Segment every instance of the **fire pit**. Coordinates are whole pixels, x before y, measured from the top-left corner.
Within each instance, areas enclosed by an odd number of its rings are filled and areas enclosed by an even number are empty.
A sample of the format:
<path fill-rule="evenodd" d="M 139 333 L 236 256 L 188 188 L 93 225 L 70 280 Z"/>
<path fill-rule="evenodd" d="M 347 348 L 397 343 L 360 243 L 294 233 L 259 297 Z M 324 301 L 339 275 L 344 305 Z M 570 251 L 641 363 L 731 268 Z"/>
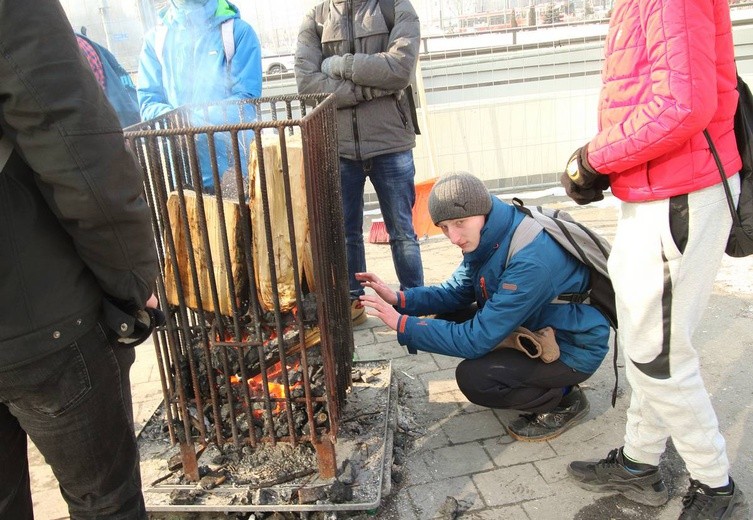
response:
<path fill-rule="evenodd" d="M 155 332 L 155 345 L 164 398 L 162 417 L 170 443 L 179 448 L 178 465 L 184 482 L 208 482 L 197 460 L 211 448 L 240 454 L 276 447 L 279 442 L 315 460 L 317 477 L 334 478 L 338 468 L 335 449 L 346 393 L 350 387 L 353 341 L 347 281 L 333 98 L 321 96 L 286 96 L 184 107 L 128 129 L 124 136 L 142 166 L 161 268 L 157 291 L 168 322 Z"/>
<path fill-rule="evenodd" d="M 377 508 L 383 495 L 389 494 L 391 484 L 392 440 L 397 410 L 397 380 L 392 378 L 391 363 L 384 361 L 355 364 L 353 372 L 353 387 L 344 408 L 336 445 L 336 456 L 341 462 L 336 480 L 324 478 L 317 471 L 314 450 L 307 444 L 294 445 L 287 443 L 265 444 L 255 448 L 248 446 L 238 449 L 232 442 L 221 447 L 212 443 L 199 452 L 200 481 L 188 482 L 181 470 L 180 448 L 169 443 L 164 406 L 157 410 L 138 437 L 144 493 L 148 511 L 152 519 L 175 518 L 174 513 L 244 513 L 324 511 L 363 511 Z"/>

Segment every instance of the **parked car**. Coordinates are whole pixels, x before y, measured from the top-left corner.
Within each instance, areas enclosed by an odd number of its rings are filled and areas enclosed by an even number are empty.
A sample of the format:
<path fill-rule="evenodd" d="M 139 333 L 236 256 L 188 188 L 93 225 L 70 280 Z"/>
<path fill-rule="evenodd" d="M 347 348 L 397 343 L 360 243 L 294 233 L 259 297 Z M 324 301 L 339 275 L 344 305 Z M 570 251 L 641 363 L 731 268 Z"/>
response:
<path fill-rule="evenodd" d="M 262 67 L 263 73 L 269 75 L 282 74 L 293 70 L 295 59 L 294 54 L 288 54 L 284 55 L 262 56 Z"/>

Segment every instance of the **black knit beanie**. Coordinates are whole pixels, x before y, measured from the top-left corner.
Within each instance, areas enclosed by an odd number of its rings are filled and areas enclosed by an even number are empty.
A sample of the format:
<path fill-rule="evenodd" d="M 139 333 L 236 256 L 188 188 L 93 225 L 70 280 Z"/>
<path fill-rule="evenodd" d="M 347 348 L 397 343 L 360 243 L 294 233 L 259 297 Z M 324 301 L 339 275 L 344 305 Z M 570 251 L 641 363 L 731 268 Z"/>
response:
<path fill-rule="evenodd" d="M 432 221 L 436 224 L 445 220 L 464 218 L 479 215 L 487 215 L 491 210 L 492 204 L 491 195 L 481 180 L 471 174 L 463 172 L 455 172 L 440 177 L 436 182 L 429 196 L 428 207 Z"/>

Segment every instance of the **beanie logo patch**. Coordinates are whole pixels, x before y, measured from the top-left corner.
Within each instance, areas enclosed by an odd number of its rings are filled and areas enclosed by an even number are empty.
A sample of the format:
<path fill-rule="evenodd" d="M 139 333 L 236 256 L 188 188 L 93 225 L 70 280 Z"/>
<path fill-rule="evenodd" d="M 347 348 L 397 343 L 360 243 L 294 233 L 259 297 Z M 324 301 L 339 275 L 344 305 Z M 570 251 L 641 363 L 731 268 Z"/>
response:
<path fill-rule="evenodd" d="M 454 206 L 457 207 L 461 208 L 465 211 L 467 211 L 466 205 L 467 207 L 468 202 L 461 204 L 457 202 L 454 202 Z"/>

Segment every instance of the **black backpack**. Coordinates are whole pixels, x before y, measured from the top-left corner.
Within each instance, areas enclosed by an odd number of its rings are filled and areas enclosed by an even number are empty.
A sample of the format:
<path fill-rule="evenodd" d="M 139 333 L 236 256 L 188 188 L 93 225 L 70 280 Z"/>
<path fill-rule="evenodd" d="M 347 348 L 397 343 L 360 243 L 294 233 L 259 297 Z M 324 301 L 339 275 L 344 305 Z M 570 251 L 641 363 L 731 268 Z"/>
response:
<path fill-rule="evenodd" d="M 100 59 L 105 77 L 105 93 L 108 100 L 115 110 L 123 128 L 141 122 L 136 88 L 128 73 L 109 50 L 77 32 L 76 37 L 81 37 L 93 47 Z"/>
<path fill-rule="evenodd" d="M 734 120 L 734 128 L 738 150 L 742 160 L 742 167 L 739 173 L 740 183 L 740 194 L 736 209 L 734 204 L 724 168 L 708 132 L 704 129 L 704 133 L 720 173 L 733 222 L 725 252 L 731 257 L 743 257 L 753 254 L 753 96 L 747 84 L 737 75 L 737 88 L 739 95 L 738 105 Z"/>

